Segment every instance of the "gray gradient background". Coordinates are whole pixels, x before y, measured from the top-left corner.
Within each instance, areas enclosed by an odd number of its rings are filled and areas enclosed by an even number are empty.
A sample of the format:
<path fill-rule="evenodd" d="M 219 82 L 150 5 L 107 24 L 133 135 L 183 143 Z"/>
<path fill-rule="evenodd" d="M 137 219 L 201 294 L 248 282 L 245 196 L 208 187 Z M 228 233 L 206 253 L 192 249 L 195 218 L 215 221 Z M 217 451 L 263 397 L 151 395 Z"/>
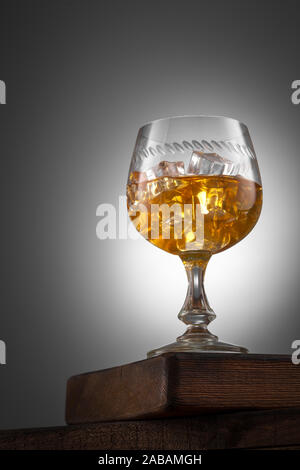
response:
<path fill-rule="evenodd" d="M 185 272 L 179 259 L 159 250 L 142 240 L 99 241 L 96 237 L 96 206 L 102 202 L 116 203 L 120 194 L 124 194 L 128 169 L 138 127 L 146 121 L 165 116 L 183 114 L 209 114 L 228 115 L 244 121 L 249 127 L 259 161 L 264 187 L 264 204 L 260 220 L 251 234 L 237 246 L 213 258 L 207 270 L 206 289 L 217 318 L 210 329 L 224 340 L 248 346 L 252 352 L 291 353 L 290 343 L 300 336 L 299 291 L 299 136 L 300 106 L 291 105 L 291 82 L 299 77 L 299 13 L 296 2 L 218 1 L 53 1 L 0 2 L 0 78 L 7 83 L 7 105 L 0 107 L 1 203 L 1 297 L 0 338 L 7 342 L 7 365 L 0 367 L 0 428 L 63 425 L 66 380 L 70 375 L 143 359 L 148 350 L 172 341 L 184 329 L 176 317 L 186 294 Z"/>

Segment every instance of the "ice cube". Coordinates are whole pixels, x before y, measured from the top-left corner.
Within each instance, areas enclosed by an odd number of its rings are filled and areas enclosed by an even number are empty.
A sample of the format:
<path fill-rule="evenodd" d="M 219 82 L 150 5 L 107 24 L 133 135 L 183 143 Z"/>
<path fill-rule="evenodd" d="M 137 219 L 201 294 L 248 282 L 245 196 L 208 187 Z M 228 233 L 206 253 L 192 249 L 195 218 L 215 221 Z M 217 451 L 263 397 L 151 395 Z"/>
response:
<path fill-rule="evenodd" d="M 157 165 L 142 172 L 133 172 L 131 178 L 132 182 L 141 183 L 141 182 L 150 181 L 158 178 L 165 177 L 175 177 L 184 175 L 184 162 L 178 161 L 180 162 L 176 162 L 161 161 Z"/>
<path fill-rule="evenodd" d="M 155 179 L 155 176 L 153 172 L 151 174 L 151 170 L 147 170 L 143 172 L 136 171 L 132 172 L 129 177 L 129 180 L 131 184 L 138 184 L 146 182 L 152 179 Z"/>
<path fill-rule="evenodd" d="M 173 177 L 180 176 L 184 175 L 184 162 L 180 161 L 178 162 L 174 162 L 162 161 L 157 165 L 151 169 L 157 176 L 158 177 L 166 176 Z"/>
<path fill-rule="evenodd" d="M 215 153 L 207 153 L 198 151 L 194 151 L 191 157 L 188 168 L 188 174 L 206 174 L 215 175 L 230 174 L 233 167 L 233 162 L 222 157 Z"/>

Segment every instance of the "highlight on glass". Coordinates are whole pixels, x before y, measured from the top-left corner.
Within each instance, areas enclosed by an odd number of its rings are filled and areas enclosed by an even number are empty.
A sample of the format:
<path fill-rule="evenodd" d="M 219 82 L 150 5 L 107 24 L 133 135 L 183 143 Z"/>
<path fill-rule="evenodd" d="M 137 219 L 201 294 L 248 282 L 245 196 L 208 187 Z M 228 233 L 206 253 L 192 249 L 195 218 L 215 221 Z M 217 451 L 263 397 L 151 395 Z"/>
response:
<path fill-rule="evenodd" d="M 253 229 L 260 215 L 262 204 L 262 183 L 254 149 L 247 126 L 232 118 L 209 116 L 183 116 L 156 120 L 145 125 L 139 130 L 130 166 L 127 187 L 127 203 L 129 216 L 136 228 L 144 238 L 157 247 L 181 258 L 186 270 L 188 281 L 187 297 L 177 317 L 187 325 L 186 332 L 173 343 L 148 352 L 148 358 L 167 352 L 228 352 L 247 353 L 247 348 L 222 342 L 207 329 L 209 324 L 216 316 L 208 302 L 203 285 L 206 268 L 211 256 L 227 249 L 239 242 Z"/>

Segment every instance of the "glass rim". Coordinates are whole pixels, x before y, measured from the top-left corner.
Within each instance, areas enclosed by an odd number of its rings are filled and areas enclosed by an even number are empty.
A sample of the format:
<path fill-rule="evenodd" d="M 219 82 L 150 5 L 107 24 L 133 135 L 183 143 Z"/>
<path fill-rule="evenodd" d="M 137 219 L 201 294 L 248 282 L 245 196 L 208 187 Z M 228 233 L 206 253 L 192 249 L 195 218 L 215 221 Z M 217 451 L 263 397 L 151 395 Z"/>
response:
<path fill-rule="evenodd" d="M 229 117 L 231 116 L 215 115 L 206 115 L 202 114 L 204 115 L 178 115 L 166 117 L 159 118 L 146 122 L 140 126 L 140 130 L 141 130 L 150 125 L 153 124 L 163 121 L 171 121 L 176 119 L 193 118 L 204 118 L 208 119 L 212 118 L 217 119 L 223 119 L 233 121 L 243 126 L 248 130 L 248 129 L 247 125 L 243 122 L 235 118 Z"/>

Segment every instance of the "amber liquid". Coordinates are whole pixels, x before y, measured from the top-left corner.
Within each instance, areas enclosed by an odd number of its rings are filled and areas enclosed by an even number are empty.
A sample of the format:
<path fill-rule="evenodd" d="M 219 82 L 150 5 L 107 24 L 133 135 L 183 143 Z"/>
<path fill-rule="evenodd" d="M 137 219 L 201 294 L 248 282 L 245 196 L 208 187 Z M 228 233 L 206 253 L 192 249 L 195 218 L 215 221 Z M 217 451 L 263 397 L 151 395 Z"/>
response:
<path fill-rule="evenodd" d="M 163 177 L 150 181 L 137 182 L 136 175 L 131 174 L 127 188 L 128 209 L 130 217 L 139 232 L 154 245 L 172 254 L 182 255 L 189 252 L 205 251 L 216 253 L 226 249 L 237 243 L 249 233 L 257 222 L 262 207 L 262 187 L 258 184 L 239 176 L 232 177 L 225 175 L 220 176 L 208 175 L 198 175 L 174 177 Z M 172 215 L 166 220 L 161 212 L 150 213 L 152 204 L 159 205 L 165 204 L 170 208 L 175 204 L 180 205 L 182 221 L 187 213 L 183 211 L 186 204 L 190 205 L 189 223 L 182 223 L 181 235 L 178 239 L 178 229 L 174 230 L 174 219 Z M 197 205 L 200 211 L 201 237 L 197 236 Z M 165 238 L 163 232 L 166 223 L 170 224 L 170 238 Z M 152 228 L 155 224 L 159 226 L 159 231 L 154 237 Z"/>

